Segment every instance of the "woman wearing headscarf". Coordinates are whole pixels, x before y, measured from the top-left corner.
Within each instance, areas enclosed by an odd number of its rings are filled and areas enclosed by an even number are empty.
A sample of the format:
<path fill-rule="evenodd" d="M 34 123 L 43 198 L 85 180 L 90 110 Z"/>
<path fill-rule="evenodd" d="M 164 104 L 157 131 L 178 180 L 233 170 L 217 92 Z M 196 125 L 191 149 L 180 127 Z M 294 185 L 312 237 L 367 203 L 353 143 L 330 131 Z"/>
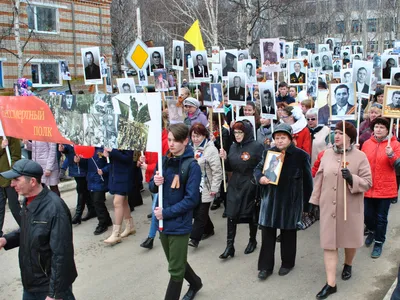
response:
<path fill-rule="evenodd" d="M 364 206 L 363 204 L 364 194 L 372 185 L 371 169 L 366 155 L 354 146 L 357 134 L 356 128 L 349 122 L 341 122 L 336 123 L 335 131 L 334 144 L 332 148 L 325 150 L 317 173 L 314 180 L 314 189 L 310 201 L 313 205 L 318 205 L 320 209 L 320 244 L 324 251 L 324 260 L 327 279 L 325 285 L 317 295 L 316 299 L 325 299 L 330 295 L 337 292 L 336 279 L 336 270 L 338 262 L 338 248 L 345 248 L 344 267 L 342 273 L 342 280 L 349 280 L 352 274 L 352 265 L 357 249 L 363 245 L 363 215 Z M 344 207 L 345 203 L 344 194 L 345 190 L 347 207 L 346 212 L 346 222 Z M 346 164 L 344 164 L 344 151 L 346 155 Z M 345 126 L 345 135 L 343 136 L 343 126 Z"/>
<path fill-rule="evenodd" d="M 235 143 L 232 145 L 228 155 L 224 149 L 220 148 L 220 157 L 225 160 L 225 167 L 228 172 L 233 172 L 228 185 L 226 214 L 227 216 L 227 245 L 225 250 L 219 257 L 224 260 L 230 256 L 233 257 L 235 253 L 234 242 L 236 234 L 237 224 L 241 223 L 245 223 L 249 224 L 250 239 L 244 253 L 248 254 L 253 252 L 257 245 L 256 237 L 257 233 L 257 224 L 254 218 L 256 211 L 256 185 L 252 174 L 255 167 L 261 159 L 264 146 L 254 140 L 253 127 L 249 121 L 243 120 L 235 123 L 232 128 Z"/>
<path fill-rule="evenodd" d="M 202 113 L 200 109 L 199 110 L 200 105 L 199 101 L 194 98 L 190 97 L 188 97 L 183 101 L 185 112 L 187 113 L 187 117 L 185 118 L 184 123 L 190 128 L 193 124 L 197 123 L 201 123 L 202 124 L 206 127 L 208 126 L 208 121 L 206 116 Z"/>

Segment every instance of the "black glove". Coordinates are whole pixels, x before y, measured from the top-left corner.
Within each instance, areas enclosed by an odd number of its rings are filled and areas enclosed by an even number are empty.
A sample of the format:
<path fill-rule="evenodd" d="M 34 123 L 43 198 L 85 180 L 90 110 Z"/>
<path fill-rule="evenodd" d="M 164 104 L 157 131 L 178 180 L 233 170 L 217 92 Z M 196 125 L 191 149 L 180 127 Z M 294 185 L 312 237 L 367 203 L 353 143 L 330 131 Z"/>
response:
<path fill-rule="evenodd" d="M 347 183 L 351 186 L 353 185 L 353 177 L 351 173 L 348 168 L 344 168 L 341 170 L 343 178 L 345 179 Z"/>

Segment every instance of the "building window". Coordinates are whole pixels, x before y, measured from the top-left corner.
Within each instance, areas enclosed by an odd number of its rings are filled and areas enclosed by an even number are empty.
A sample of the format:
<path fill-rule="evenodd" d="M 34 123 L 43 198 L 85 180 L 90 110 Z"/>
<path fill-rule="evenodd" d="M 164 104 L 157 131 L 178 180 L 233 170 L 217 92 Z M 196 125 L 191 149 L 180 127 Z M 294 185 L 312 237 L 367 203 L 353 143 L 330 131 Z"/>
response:
<path fill-rule="evenodd" d="M 360 20 L 352 20 L 352 33 L 361 33 L 362 31 L 362 22 L 361 24 Z"/>
<path fill-rule="evenodd" d="M 28 23 L 28 28 L 39 32 L 54 33 L 58 33 L 58 9 L 54 7 L 39 6 L 33 5 L 27 5 Z"/>
<path fill-rule="evenodd" d="M 305 30 L 308 35 L 313 35 L 317 34 L 317 28 L 315 23 L 313 22 L 311 23 L 306 23 Z"/>
<path fill-rule="evenodd" d="M 367 24 L 367 32 L 376 32 L 377 28 L 377 19 L 373 18 L 375 19 L 368 19 Z"/>
<path fill-rule="evenodd" d="M 288 34 L 288 25 L 286 24 L 280 24 L 282 25 L 278 25 L 278 35 L 281 36 L 287 36 Z"/>
<path fill-rule="evenodd" d="M 369 41 L 368 43 L 368 47 L 367 52 L 377 52 L 378 50 L 378 41 Z"/>
<path fill-rule="evenodd" d="M 394 31 L 395 27 L 394 21 L 393 17 L 387 17 L 383 19 L 383 23 L 384 31 L 389 32 L 390 32 Z"/>
<path fill-rule="evenodd" d="M 388 49 L 393 47 L 393 42 L 388 40 L 385 40 L 384 43 L 384 50 Z"/>
<path fill-rule="evenodd" d="M 3 89 L 4 87 L 4 83 L 3 68 L 3 60 L 0 59 L 0 89 Z"/>
<path fill-rule="evenodd" d="M 31 62 L 31 68 L 32 82 L 34 87 L 43 86 L 52 86 L 61 85 L 61 79 L 59 65 L 59 61 L 50 62 Z"/>
<path fill-rule="evenodd" d="M 336 21 L 336 32 L 337 34 L 341 34 L 345 32 L 345 25 L 344 21 Z"/>

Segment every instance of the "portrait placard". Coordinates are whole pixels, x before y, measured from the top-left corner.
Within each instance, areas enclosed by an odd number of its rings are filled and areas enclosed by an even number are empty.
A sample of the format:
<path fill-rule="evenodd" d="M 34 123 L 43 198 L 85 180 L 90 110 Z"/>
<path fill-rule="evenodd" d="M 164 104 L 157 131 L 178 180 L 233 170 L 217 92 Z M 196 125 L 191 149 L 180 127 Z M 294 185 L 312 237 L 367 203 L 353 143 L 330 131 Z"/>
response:
<path fill-rule="evenodd" d="M 360 60 L 355 60 L 352 65 L 353 73 L 352 77 L 354 82 L 355 82 L 357 95 L 358 97 L 369 98 L 369 97 L 371 86 L 372 77 L 373 63 Z"/>
<path fill-rule="evenodd" d="M 156 91 L 168 91 L 169 87 L 169 84 L 167 80 L 167 74 L 166 69 L 155 69 L 153 70 L 154 74 L 155 90 Z"/>
<path fill-rule="evenodd" d="M 303 48 L 298 48 L 297 57 L 299 59 L 303 59 L 301 60 L 307 59 L 308 61 L 311 55 L 311 51 L 309 49 Z"/>
<path fill-rule="evenodd" d="M 246 84 L 253 83 L 257 83 L 256 70 L 256 60 L 252 59 L 246 59 L 242 61 L 243 68 L 243 72 L 246 74 L 245 79 Z"/>
<path fill-rule="evenodd" d="M 220 53 L 220 60 L 222 67 L 222 78 L 225 80 L 229 79 L 228 78 L 228 72 L 237 72 L 238 69 L 237 64 L 237 59 L 238 53 L 237 49 L 231 49 L 229 50 L 221 50 Z"/>
<path fill-rule="evenodd" d="M 220 47 L 218 46 L 212 46 L 211 49 L 212 53 L 211 54 L 211 58 L 209 58 L 209 62 L 212 63 L 220 63 Z"/>
<path fill-rule="evenodd" d="M 329 37 L 325 39 L 325 44 L 329 45 L 328 46 L 328 51 L 332 51 L 332 52 L 334 51 L 335 39 L 331 37 Z"/>
<path fill-rule="evenodd" d="M 259 91 L 260 101 L 258 105 L 260 105 L 261 117 L 265 119 L 277 119 L 277 110 L 275 98 L 275 88 L 274 81 L 270 80 L 265 82 L 259 83 Z"/>
<path fill-rule="evenodd" d="M 286 60 L 294 58 L 293 57 L 293 42 L 287 42 L 286 40 L 285 45 L 284 57 Z"/>
<path fill-rule="evenodd" d="M 318 47 L 318 53 L 325 52 L 331 51 L 330 50 L 329 45 L 327 44 L 319 44 Z"/>
<path fill-rule="evenodd" d="M 340 73 L 342 69 L 343 60 L 339 59 L 340 58 L 335 58 L 333 61 L 333 78 L 337 78 L 340 79 Z"/>
<path fill-rule="evenodd" d="M 394 118 L 400 118 L 400 87 L 396 86 L 390 86 L 386 85 L 384 89 L 384 98 L 382 115 L 385 117 Z"/>
<path fill-rule="evenodd" d="M 60 61 L 60 73 L 63 81 L 64 80 L 71 80 L 71 75 L 69 71 L 68 65 L 68 61 Z"/>
<path fill-rule="evenodd" d="M 340 73 L 340 77 L 341 83 L 345 83 L 345 84 L 353 82 L 352 77 L 353 71 L 350 67 L 350 69 L 341 69 Z"/>
<path fill-rule="evenodd" d="M 260 50 L 262 66 L 262 71 L 265 72 L 279 72 L 280 70 L 280 42 L 278 38 L 274 38 L 276 39 L 260 39 Z"/>
<path fill-rule="evenodd" d="M 241 72 L 229 72 L 228 75 L 228 98 L 231 103 L 235 105 L 244 106 L 246 105 L 246 99 L 245 78 L 245 73 Z"/>
<path fill-rule="evenodd" d="M 321 59 L 320 54 L 312 54 L 311 59 L 311 67 L 314 68 L 321 68 Z"/>
<path fill-rule="evenodd" d="M 396 67 L 398 68 L 392 68 L 391 71 L 391 76 L 390 85 L 395 86 L 400 86 L 400 68 Z"/>
<path fill-rule="evenodd" d="M 210 84 L 211 96 L 213 111 L 215 113 L 224 113 L 224 105 L 222 88 L 222 84 L 220 83 L 212 83 Z"/>
<path fill-rule="evenodd" d="M 203 101 L 203 105 L 211 107 L 212 105 L 211 98 L 210 83 L 206 82 L 201 82 L 200 86 L 200 90 Z"/>
<path fill-rule="evenodd" d="M 172 69 L 183 71 L 184 69 L 184 42 L 182 41 L 177 40 L 173 40 L 172 57 Z"/>
<path fill-rule="evenodd" d="M 222 64 L 218 63 L 216 63 L 218 64 L 212 63 L 212 71 L 216 71 L 217 73 L 217 77 L 216 82 L 222 82 Z"/>
<path fill-rule="evenodd" d="M 389 82 L 391 77 L 391 69 L 394 68 L 398 67 L 398 56 L 396 55 L 383 55 L 381 56 L 382 62 L 382 73 L 381 79 L 382 77 L 382 82 Z"/>
<path fill-rule="evenodd" d="M 174 97 L 170 96 L 166 96 L 166 100 L 168 109 L 168 115 L 170 123 L 171 124 L 183 123 L 185 118 L 185 115 L 182 106 L 178 106 L 178 100 L 175 100 Z"/>
<path fill-rule="evenodd" d="M 270 181 L 269 184 L 278 185 L 281 172 L 285 155 L 283 153 L 279 152 L 271 151 L 269 150 L 265 159 L 263 170 L 263 175 L 266 176 L 269 181 Z"/>
<path fill-rule="evenodd" d="M 111 94 L 113 93 L 112 78 L 112 74 L 111 67 L 107 67 L 107 71 L 106 84 L 106 89 L 107 93 Z"/>
<path fill-rule="evenodd" d="M 117 78 L 116 80 L 117 82 L 118 90 L 120 94 L 127 94 L 136 93 L 136 89 L 135 85 L 134 78 Z"/>
<path fill-rule="evenodd" d="M 209 74 L 209 79 L 210 83 L 217 83 L 218 79 L 218 71 L 210 71 Z"/>
<path fill-rule="evenodd" d="M 150 75 L 154 77 L 154 72 L 153 74 L 154 69 L 163 69 L 165 66 L 165 56 L 164 47 L 150 47 L 149 49 L 148 47 L 149 61 Z"/>
<path fill-rule="evenodd" d="M 351 61 L 352 65 L 355 61 L 359 60 L 362 60 L 362 55 L 360 54 L 352 54 L 351 57 Z"/>
<path fill-rule="evenodd" d="M 330 84 L 330 98 L 329 100 L 331 120 L 356 120 L 357 116 L 356 111 L 357 99 L 355 89 L 355 83 L 349 83 L 345 84 L 341 83 L 339 84 Z"/>
<path fill-rule="evenodd" d="M 318 92 L 318 69 L 308 69 L 307 91 L 307 94 L 311 97 L 315 99 L 317 98 Z"/>
<path fill-rule="evenodd" d="M 106 58 L 105 56 L 101 56 L 100 59 L 101 73 L 102 71 L 101 76 L 103 77 L 107 77 L 107 66 L 108 68 Z"/>
<path fill-rule="evenodd" d="M 146 69 L 142 69 L 138 71 L 138 82 L 140 86 L 148 86 L 148 80 L 147 71 Z"/>
<path fill-rule="evenodd" d="M 321 63 L 321 68 L 320 70 L 324 73 L 332 73 L 333 69 L 332 60 L 332 53 L 330 52 L 319 52 Z"/>
<path fill-rule="evenodd" d="M 102 74 L 100 60 L 100 54 L 99 47 L 90 47 L 88 48 L 81 48 L 81 53 L 84 77 L 85 81 L 85 85 L 102 84 L 103 82 L 101 74 Z"/>
<path fill-rule="evenodd" d="M 205 50 L 203 51 L 191 51 L 191 56 L 193 64 L 193 72 L 194 78 L 202 81 L 209 80 L 209 73 L 207 59 L 207 54 Z"/>
<path fill-rule="evenodd" d="M 307 84 L 307 68 L 308 67 L 304 66 L 304 61 L 301 59 L 294 59 L 288 61 L 288 73 L 289 83 L 292 85 L 303 85 Z"/>
<path fill-rule="evenodd" d="M 238 61 L 242 61 L 246 59 L 249 59 L 249 50 L 247 49 L 241 49 L 243 50 L 238 50 Z"/>

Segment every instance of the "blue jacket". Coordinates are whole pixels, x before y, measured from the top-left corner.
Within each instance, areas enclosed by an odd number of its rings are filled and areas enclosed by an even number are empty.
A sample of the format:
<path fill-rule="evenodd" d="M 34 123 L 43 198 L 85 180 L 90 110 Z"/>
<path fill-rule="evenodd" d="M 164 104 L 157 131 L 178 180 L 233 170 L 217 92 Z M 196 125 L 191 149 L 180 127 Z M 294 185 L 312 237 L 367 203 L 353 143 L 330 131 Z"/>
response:
<path fill-rule="evenodd" d="M 288 104 L 294 103 L 296 100 L 288 94 L 287 95 L 283 97 L 284 96 L 278 95 L 276 98 L 276 103 L 285 102 Z"/>
<path fill-rule="evenodd" d="M 68 168 L 69 176 L 72 177 L 86 177 L 87 163 L 87 161 L 83 159 L 79 162 L 79 167 L 78 169 L 78 164 L 74 162 L 75 153 L 74 150 L 73 146 L 67 144 L 63 144 L 64 148 L 63 154 L 64 153 L 68 159 Z"/>
<path fill-rule="evenodd" d="M 163 175 L 164 179 L 163 190 L 163 218 L 164 222 L 163 227 L 163 233 L 173 235 L 182 235 L 190 233 L 192 230 L 193 209 L 200 204 L 200 195 L 199 188 L 201 180 L 201 169 L 195 160 L 190 165 L 189 175 L 185 186 L 182 183 L 181 164 L 183 160 L 195 157 L 192 149 L 189 145 L 182 156 L 178 157 L 169 157 L 168 153 L 163 168 Z M 172 189 L 171 185 L 174 178 L 175 174 L 180 174 L 180 189 Z M 152 193 L 158 193 L 158 186 L 154 185 L 153 177 L 149 184 L 149 188 Z"/>
<path fill-rule="evenodd" d="M 131 190 L 133 183 L 132 173 L 133 167 L 133 150 L 122 150 L 112 149 L 112 152 L 110 152 L 109 183 L 108 184 L 109 190 L 111 194 L 127 195 L 127 193 Z"/>
<path fill-rule="evenodd" d="M 103 155 L 103 148 L 95 147 L 95 153 L 92 159 L 87 160 L 87 176 L 88 190 L 95 192 L 103 192 L 101 191 L 108 192 L 109 165 L 106 158 Z M 97 167 L 103 171 L 103 181 L 97 171 Z M 95 162 L 94 164 L 93 159 Z"/>

